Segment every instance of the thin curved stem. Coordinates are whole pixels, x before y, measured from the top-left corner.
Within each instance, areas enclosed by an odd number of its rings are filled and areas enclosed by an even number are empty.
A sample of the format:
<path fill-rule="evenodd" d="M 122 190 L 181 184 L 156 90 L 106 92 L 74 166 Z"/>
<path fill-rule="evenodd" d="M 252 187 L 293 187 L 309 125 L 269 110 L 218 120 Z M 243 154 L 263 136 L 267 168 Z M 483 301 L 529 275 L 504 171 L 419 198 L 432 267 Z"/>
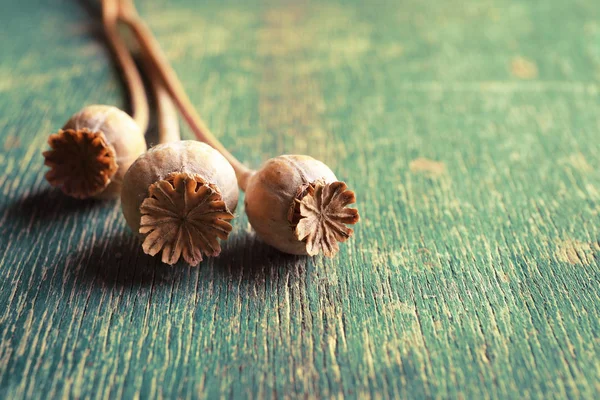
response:
<path fill-rule="evenodd" d="M 142 50 L 142 57 L 152 88 L 154 92 L 158 122 L 158 135 L 159 143 L 165 143 L 179 141 L 181 140 L 181 136 L 177 110 L 173 101 L 159 76 L 149 55 Z"/>
<path fill-rule="evenodd" d="M 172 142 L 181 140 L 181 137 L 179 124 L 177 110 L 168 92 L 160 80 L 155 79 L 153 82 L 156 100 L 158 116 L 158 126 L 159 142 L 162 143 Z"/>
<path fill-rule="evenodd" d="M 116 57 L 118 63 L 122 71 L 124 79 L 127 85 L 131 100 L 132 116 L 135 121 L 143 132 L 147 130 L 149 118 L 149 111 L 148 102 L 143 82 L 134 61 L 125 44 L 118 32 L 117 27 L 119 12 L 119 7 L 118 0 L 102 0 L 102 16 L 104 31 Z"/>
<path fill-rule="evenodd" d="M 205 142 L 219 151 L 229 162 L 235 170 L 240 189 L 245 191 L 249 177 L 255 172 L 239 161 L 226 149 L 212 133 L 195 109 L 177 76 L 150 30 L 139 16 L 132 1 L 128 0 L 121 3 L 119 17 L 129 26 L 137 38 L 140 45 L 152 59 L 156 69 L 169 93 L 198 140 Z"/>

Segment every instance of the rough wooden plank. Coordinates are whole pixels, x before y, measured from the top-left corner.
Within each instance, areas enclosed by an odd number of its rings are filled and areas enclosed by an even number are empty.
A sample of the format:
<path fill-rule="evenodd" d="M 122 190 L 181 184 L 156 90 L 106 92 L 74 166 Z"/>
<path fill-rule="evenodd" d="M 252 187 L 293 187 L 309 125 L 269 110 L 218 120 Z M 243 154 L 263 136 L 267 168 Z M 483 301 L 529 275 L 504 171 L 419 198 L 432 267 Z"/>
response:
<path fill-rule="evenodd" d="M 598 397 L 600 390 L 600 141 L 599 10 L 592 1 L 523 2 L 512 0 L 374 2 L 195 2 L 183 0 L 139 4 L 204 117 L 233 152 L 253 166 L 280 153 L 308 153 L 325 161 L 357 191 L 362 217 L 355 236 L 334 260 L 293 257 L 278 253 L 256 240 L 241 209 L 222 256 L 196 268 L 168 267 L 140 252 L 138 243 L 126 229 L 116 202 L 78 202 L 64 197 L 46 185 L 41 155 L 47 135 L 86 103 L 124 104 L 122 88 L 82 4 L 56 0 L 3 5 L 0 29 L 0 227 L 0 396 L 5 398 L 58 397 L 340 397 L 535 398 Z"/>

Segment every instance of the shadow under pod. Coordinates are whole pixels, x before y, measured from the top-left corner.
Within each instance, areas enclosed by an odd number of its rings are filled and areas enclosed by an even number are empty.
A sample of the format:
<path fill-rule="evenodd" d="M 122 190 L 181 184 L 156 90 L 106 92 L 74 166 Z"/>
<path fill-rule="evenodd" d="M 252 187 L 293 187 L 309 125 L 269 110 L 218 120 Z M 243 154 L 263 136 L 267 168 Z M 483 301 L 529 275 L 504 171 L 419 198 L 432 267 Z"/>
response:
<path fill-rule="evenodd" d="M 181 279 L 190 279 L 193 274 L 207 275 L 208 268 L 211 279 L 257 283 L 275 279 L 291 272 L 290 276 L 299 278 L 305 274 L 309 257 L 285 254 L 266 244 L 256 237 L 254 233 L 239 231 L 231 235 L 227 241 L 221 242 L 222 251 L 219 257 L 206 258 L 196 267 L 191 267 L 182 260 L 173 266 L 162 263 L 159 256 L 152 257 L 144 253 L 141 246 L 141 240 L 127 229 L 118 229 L 117 231 L 99 236 L 82 249 L 67 251 L 58 249 L 53 267 L 72 275 L 77 281 L 105 286 L 138 287 Z M 81 200 L 70 198 L 57 189 L 48 187 L 14 200 L 5 207 L 9 208 L 0 214 L 0 234 L 8 239 L 10 231 L 25 230 L 32 236 L 48 234 L 48 226 L 52 225 L 60 229 L 61 221 L 73 221 L 71 217 L 76 216 L 77 223 L 84 223 L 79 219 L 97 207 L 107 203 L 103 200 Z"/>
<path fill-rule="evenodd" d="M 236 280 L 247 281 L 263 281 L 267 279 L 272 279 L 292 269 L 299 275 L 303 275 L 306 269 L 307 257 L 303 256 L 297 256 L 284 253 L 268 245 L 257 238 L 255 234 L 251 233 L 243 233 L 231 238 L 222 244 L 223 249 L 219 257 L 213 259 L 215 276 L 225 277 Z"/>
<path fill-rule="evenodd" d="M 35 192 L 24 195 L 14 200 L 6 205 L 4 210 L 0 212 L 3 217 L 0 221 L 0 225 L 6 229 L 23 228 L 23 224 L 27 225 L 27 230 L 34 231 L 50 222 L 58 222 L 67 215 L 87 212 L 105 201 L 92 199 L 81 200 L 72 198 L 64 195 L 59 189 L 48 187 Z M 12 224 L 5 224 L 6 220 L 11 220 Z"/>
<path fill-rule="evenodd" d="M 84 249 L 69 254 L 62 262 L 64 268 L 70 269 L 77 274 L 77 280 L 96 285 L 124 287 L 143 287 L 171 280 L 176 272 L 173 266 L 163 264 L 158 257 L 152 257 L 144 253 L 141 247 L 141 243 L 138 238 L 128 232 L 102 239 Z"/>
<path fill-rule="evenodd" d="M 229 240 L 222 243 L 223 249 L 219 257 L 206 258 L 196 267 L 189 266 L 182 260 L 173 266 L 162 263 L 159 256 L 152 257 L 143 252 L 140 239 L 129 232 L 102 239 L 79 251 L 72 252 L 58 262 L 65 268 L 71 269 L 76 275 L 76 279 L 94 285 L 128 287 L 143 287 L 151 285 L 170 284 L 174 281 L 185 279 L 197 279 L 197 273 L 204 279 L 211 279 L 215 281 L 238 281 L 244 283 L 258 283 L 276 279 L 292 270 L 295 277 L 304 275 L 307 261 L 306 257 L 289 255 L 282 253 L 258 240 L 252 235 L 236 235 Z"/>

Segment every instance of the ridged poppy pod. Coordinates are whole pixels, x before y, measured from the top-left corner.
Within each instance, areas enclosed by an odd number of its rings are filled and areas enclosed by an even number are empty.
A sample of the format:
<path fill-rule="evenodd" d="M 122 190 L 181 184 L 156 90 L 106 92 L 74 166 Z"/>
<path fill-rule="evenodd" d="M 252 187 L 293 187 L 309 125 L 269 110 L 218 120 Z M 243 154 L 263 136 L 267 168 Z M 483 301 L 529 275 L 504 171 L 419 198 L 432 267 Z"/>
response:
<path fill-rule="evenodd" d="M 227 160 L 217 151 L 208 145 L 197 141 L 176 141 L 155 146 L 138 158 L 125 175 L 121 197 L 123 214 L 130 228 L 142 236 L 144 252 L 152 256 L 162 252 L 162 261 L 168 264 L 175 264 L 181 257 L 192 266 L 198 265 L 204 256 L 217 256 L 221 250 L 218 239 L 225 240 L 232 229 L 230 221 L 236 208 L 239 194 L 235 172 Z"/>
<path fill-rule="evenodd" d="M 315 255 L 321 252 L 325 255 L 331 257 L 335 255 L 339 249 L 338 243 L 347 240 L 354 232 L 345 224 L 355 224 L 359 218 L 358 210 L 346 206 L 355 202 L 355 194 L 347 188 L 345 183 L 338 181 L 333 172 L 323 163 L 311 157 L 302 155 L 284 155 L 269 160 L 255 173 L 249 179 L 246 189 L 245 208 L 248 219 L 260 238 L 270 245 L 286 253 L 302 255 Z"/>
<path fill-rule="evenodd" d="M 146 149 L 146 142 L 142 131 L 137 123 L 125 112 L 115 107 L 106 105 L 92 105 L 86 107 L 69 119 L 62 129 L 48 138 L 49 150 L 44 152 L 45 164 L 51 168 L 46 174 L 46 178 L 51 185 L 60 188 L 65 194 L 77 198 L 102 197 L 113 197 L 118 195 L 125 173 L 129 167 Z"/>

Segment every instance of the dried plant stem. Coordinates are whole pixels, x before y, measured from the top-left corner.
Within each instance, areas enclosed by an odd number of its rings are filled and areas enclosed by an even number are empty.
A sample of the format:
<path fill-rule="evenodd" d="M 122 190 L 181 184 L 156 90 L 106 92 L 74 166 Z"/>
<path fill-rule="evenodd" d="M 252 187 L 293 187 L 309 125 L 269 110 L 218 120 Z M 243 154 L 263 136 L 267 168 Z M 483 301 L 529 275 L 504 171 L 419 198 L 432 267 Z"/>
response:
<path fill-rule="evenodd" d="M 255 172 L 239 161 L 226 149 L 212 133 L 195 109 L 177 76 L 150 30 L 139 16 L 131 0 L 127 0 L 121 3 L 119 17 L 131 28 L 141 47 L 151 58 L 158 74 L 184 118 L 198 139 L 210 145 L 219 151 L 231 164 L 235 171 L 239 187 L 245 191 L 249 177 Z"/>
<path fill-rule="evenodd" d="M 122 72 L 129 91 L 132 110 L 132 117 L 140 128 L 142 132 L 146 131 L 148 125 L 149 117 L 148 103 L 143 82 L 132 57 L 128 50 L 126 45 L 119 34 L 117 26 L 119 14 L 119 0 L 102 0 L 102 17 L 105 33 L 115 55 Z"/>
<path fill-rule="evenodd" d="M 158 123 L 158 138 L 160 144 L 177 141 L 181 140 L 181 136 L 179 123 L 177 109 L 156 69 L 149 55 L 142 51 L 142 59 L 154 93 Z"/>
<path fill-rule="evenodd" d="M 178 117 L 177 110 L 168 92 L 160 80 L 153 80 L 153 85 L 155 93 L 158 116 L 158 123 L 159 143 L 164 143 L 177 141 L 181 139 Z"/>

